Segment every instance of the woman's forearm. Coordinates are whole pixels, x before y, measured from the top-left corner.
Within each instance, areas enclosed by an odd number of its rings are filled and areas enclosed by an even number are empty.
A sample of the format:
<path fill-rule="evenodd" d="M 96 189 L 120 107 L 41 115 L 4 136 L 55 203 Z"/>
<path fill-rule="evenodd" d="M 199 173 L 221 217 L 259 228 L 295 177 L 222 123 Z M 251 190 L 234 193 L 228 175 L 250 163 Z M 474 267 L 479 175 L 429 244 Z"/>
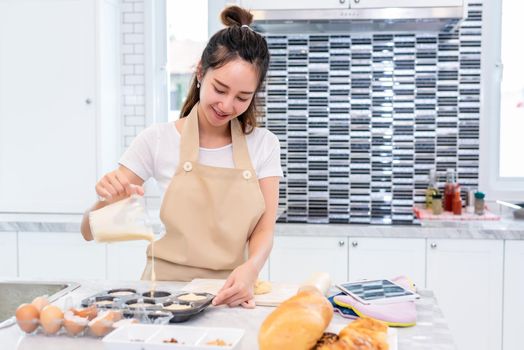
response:
<path fill-rule="evenodd" d="M 253 233 L 249 241 L 249 245 L 248 249 L 249 255 L 248 261 L 250 261 L 259 273 L 261 271 L 270 254 L 272 248 L 273 242 L 273 230 L 265 229 L 267 230 L 260 230 L 253 232 Z"/>

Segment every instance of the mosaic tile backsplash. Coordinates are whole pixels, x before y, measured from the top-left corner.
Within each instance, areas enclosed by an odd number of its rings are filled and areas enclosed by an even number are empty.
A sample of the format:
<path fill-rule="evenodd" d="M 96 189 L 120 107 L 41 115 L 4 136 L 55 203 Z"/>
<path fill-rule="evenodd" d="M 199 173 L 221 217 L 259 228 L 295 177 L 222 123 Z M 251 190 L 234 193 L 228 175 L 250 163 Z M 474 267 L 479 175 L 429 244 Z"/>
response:
<path fill-rule="evenodd" d="M 453 32 L 425 33 L 348 33 L 280 35 L 265 33 L 272 56 L 265 88 L 261 96 L 261 107 L 265 114 L 263 124 L 279 137 L 282 149 L 282 160 L 285 176 L 280 188 L 280 206 L 285 210 L 278 222 L 399 224 L 416 223 L 411 210 L 414 204 L 424 202 L 424 192 L 427 187 L 429 170 L 435 168 L 439 174 L 439 184 L 443 187 L 445 170 L 454 167 L 463 190 L 478 187 L 482 7 L 481 3 L 469 3 L 466 17 Z"/>

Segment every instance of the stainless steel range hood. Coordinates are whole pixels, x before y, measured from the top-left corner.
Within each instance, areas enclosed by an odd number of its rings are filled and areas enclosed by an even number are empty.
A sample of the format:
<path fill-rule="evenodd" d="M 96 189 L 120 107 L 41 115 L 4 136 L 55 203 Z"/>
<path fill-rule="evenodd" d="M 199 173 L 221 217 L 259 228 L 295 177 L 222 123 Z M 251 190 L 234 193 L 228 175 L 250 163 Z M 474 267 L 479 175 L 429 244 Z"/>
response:
<path fill-rule="evenodd" d="M 252 10 L 254 17 L 253 27 L 257 31 L 267 33 L 331 33 L 343 32 L 347 33 L 362 32 L 419 32 L 452 31 L 464 16 L 464 8 L 460 6 L 383 8 L 314 9 L 302 9 Z"/>

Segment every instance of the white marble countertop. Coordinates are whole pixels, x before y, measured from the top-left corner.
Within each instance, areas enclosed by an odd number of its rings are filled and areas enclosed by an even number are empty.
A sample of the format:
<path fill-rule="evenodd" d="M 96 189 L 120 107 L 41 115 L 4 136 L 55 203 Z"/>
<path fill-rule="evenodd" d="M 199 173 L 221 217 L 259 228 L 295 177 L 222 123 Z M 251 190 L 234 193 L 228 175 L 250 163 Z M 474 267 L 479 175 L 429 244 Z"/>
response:
<path fill-rule="evenodd" d="M 495 221 L 425 221 L 420 225 L 376 225 L 354 224 L 304 224 L 278 223 L 275 232 L 276 236 L 324 236 L 368 237 L 391 238 L 426 238 L 440 239 L 444 238 L 457 239 L 497 239 L 524 240 L 524 220 L 516 220 L 509 216 L 503 216 L 501 220 Z M 78 214 L 18 214 L 0 213 L 0 232 L 64 232 L 79 233 L 82 215 Z M 162 228 L 157 211 L 149 213 L 155 223 L 154 229 L 156 233 L 162 233 Z"/>
<path fill-rule="evenodd" d="M 422 298 L 416 302 L 418 315 L 418 322 L 416 326 L 402 329 L 398 329 L 398 350 L 450 350 L 455 348 L 451 334 L 434 297 L 432 292 L 426 291 L 419 291 Z M 202 314 L 182 324 L 184 325 L 243 328 L 246 332 L 239 349 L 246 350 L 258 350 L 257 339 L 258 330 L 265 317 L 274 309 L 267 307 L 258 307 L 252 310 L 240 308 L 218 307 L 210 307 Z M 8 328 L 0 329 L 0 342 L 2 350 L 16 349 L 21 350 L 53 350 L 57 349 L 66 350 L 94 350 L 103 349 L 103 344 L 100 339 L 87 336 L 74 338 L 63 335 L 54 336 L 36 335 L 26 335 L 15 325 Z M 98 292 L 113 288 L 126 287 L 142 289 L 146 290 L 149 282 L 89 281 L 78 281 L 82 286 L 54 303 L 62 307 L 67 302 L 72 302 L 74 306 L 80 304 L 81 300 Z M 183 289 L 184 283 L 166 282 L 158 282 L 157 290 L 175 291 Z M 338 329 L 350 322 L 335 313 L 331 326 Z"/>

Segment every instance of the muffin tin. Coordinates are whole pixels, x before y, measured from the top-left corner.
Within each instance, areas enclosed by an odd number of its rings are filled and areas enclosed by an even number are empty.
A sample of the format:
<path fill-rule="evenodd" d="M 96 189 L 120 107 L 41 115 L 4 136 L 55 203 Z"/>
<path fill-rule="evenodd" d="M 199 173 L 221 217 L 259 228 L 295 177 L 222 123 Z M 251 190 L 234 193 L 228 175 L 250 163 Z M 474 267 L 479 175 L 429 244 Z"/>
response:
<path fill-rule="evenodd" d="M 150 325 L 134 324 L 120 327 L 107 336 L 103 338 L 104 348 L 108 350 L 142 350 L 165 349 L 185 349 L 230 350 L 238 348 L 245 331 L 243 329 L 231 328 L 198 327 L 174 325 Z"/>
<path fill-rule="evenodd" d="M 95 304 L 100 308 L 122 310 L 124 317 L 129 318 L 133 317 L 138 318 L 154 318 L 156 313 L 171 313 L 170 323 L 184 322 L 203 311 L 210 305 L 214 295 L 209 293 L 193 293 L 181 291 L 175 293 L 171 293 L 166 291 L 155 291 L 151 297 L 151 291 L 142 291 L 126 288 L 120 289 L 113 289 L 101 292 L 82 300 L 81 304 L 85 307 Z M 189 296 L 193 297 L 191 301 L 183 300 Z"/>

